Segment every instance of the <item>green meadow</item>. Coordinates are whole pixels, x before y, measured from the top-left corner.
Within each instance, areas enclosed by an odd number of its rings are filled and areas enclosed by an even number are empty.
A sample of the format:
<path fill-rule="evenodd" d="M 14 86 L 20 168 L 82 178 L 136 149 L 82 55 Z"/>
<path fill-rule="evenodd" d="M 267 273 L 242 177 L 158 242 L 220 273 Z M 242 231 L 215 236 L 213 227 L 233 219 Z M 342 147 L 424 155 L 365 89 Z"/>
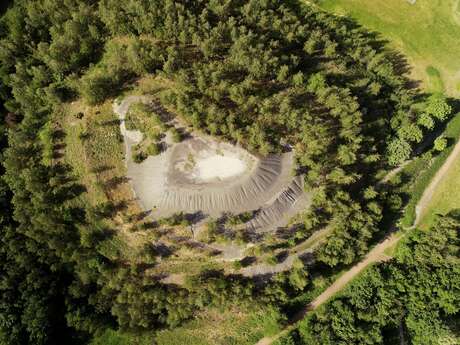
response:
<path fill-rule="evenodd" d="M 390 41 L 390 46 L 404 53 L 413 69 L 412 76 L 421 81 L 426 90 L 432 92 L 444 91 L 451 96 L 460 96 L 460 0 L 417 0 L 415 4 L 411 4 L 406 0 L 387 0 L 383 1 L 367 0 L 319 0 L 315 2 L 325 10 L 341 15 L 349 15 L 361 24 L 372 30 L 381 33 L 383 39 Z"/>

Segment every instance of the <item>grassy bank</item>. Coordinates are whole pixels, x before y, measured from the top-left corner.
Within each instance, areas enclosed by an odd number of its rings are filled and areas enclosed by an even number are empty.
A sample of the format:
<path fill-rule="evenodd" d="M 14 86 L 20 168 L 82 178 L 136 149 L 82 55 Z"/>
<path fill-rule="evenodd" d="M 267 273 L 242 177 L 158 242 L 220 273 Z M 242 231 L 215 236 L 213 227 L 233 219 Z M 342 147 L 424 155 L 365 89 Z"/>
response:
<path fill-rule="evenodd" d="M 457 159 L 449 168 L 446 174 L 437 187 L 431 199 L 429 204 L 422 215 L 420 226 L 423 229 L 427 229 L 433 224 L 436 214 L 444 215 L 455 209 L 460 208 L 460 196 L 458 192 L 460 189 L 460 160 Z M 451 132 L 451 138 L 460 139 L 460 114 L 452 121 Z"/>
<path fill-rule="evenodd" d="M 460 114 L 456 114 L 447 125 L 443 135 L 448 139 L 449 145 L 445 150 L 440 153 L 427 153 L 418 157 L 405 167 L 399 176 L 410 181 L 406 183 L 402 192 L 409 196 L 409 200 L 400 223 L 407 228 L 414 223 L 415 217 L 415 209 L 425 190 L 435 175 L 438 170 L 443 164 L 453 149 L 455 144 L 460 139 Z M 460 184 L 460 173 L 455 174 L 455 169 L 450 169 L 449 174 L 453 174 L 456 176 L 446 176 L 441 184 L 438 188 L 432 201 L 425 213 L 426 217 L 432 217 L 435 213 L 439 213 L 437 202 L 442 204 L 445 209 L 456 202 L 460 201 L 458 197 L 456 199 L 456 193 L 451 193 L 451 188 L 449 199 L 442 200 L 443 194 L 447 197 L 447 191 L 452 182 L 456 179 Z M 445 193 L 440 190 L 443 185 L 445 189 Z M 459 166 L 458 162 L 455 166 Z M 424 223 L 424 218 L 421 222 Z"/>

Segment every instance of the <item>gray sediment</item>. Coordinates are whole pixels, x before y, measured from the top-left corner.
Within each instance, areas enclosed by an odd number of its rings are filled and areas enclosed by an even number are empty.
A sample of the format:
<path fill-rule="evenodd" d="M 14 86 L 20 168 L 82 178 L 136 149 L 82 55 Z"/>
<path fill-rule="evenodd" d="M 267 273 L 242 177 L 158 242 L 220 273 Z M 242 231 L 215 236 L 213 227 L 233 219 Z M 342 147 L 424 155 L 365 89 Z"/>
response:
<path fill-rule="evenodd" d="M 140 164 L 132 161 L 132 147 L 142 140 L 142 134 L 137 131 L 127 131 L 124 121 L 131 104 L 140 102 L 149 103 L 153 100 L 146 96 L 129 96 L 113 107 L 120 120 L 120 129 L 125 141 L 127 174 L 131 182 L 134 193 L 145 210 L 152 210 L 153 217 L 166 217 L 178 212 L 192 213 L 199 212 L 212 217 L 218 217 L 226 213 L 238 214 L 242 212 L 258 210 L 254 218 L 248 224 L 248 229 L 258 232 L 265 232 L 284 225 L 296 213 L 307 207 L 309 203 L 309 196 L 304 192 L 303 177 L 293 175 L 294 158 L 292 152 L 264 157 L 253 155 L 242 148 L 193 132 L 189 138 L 178 144 L 168 144 L 166 149 L 158 156 L 150 156 Z M 203 182 L 189 178 L 184 170 L 177 169 L 186 159 L 187 155 L 213 151 L 217 152 L 224 150 L 238 157 L 245 162 L 248 168 L 242 174 L 228 179 Z"/>

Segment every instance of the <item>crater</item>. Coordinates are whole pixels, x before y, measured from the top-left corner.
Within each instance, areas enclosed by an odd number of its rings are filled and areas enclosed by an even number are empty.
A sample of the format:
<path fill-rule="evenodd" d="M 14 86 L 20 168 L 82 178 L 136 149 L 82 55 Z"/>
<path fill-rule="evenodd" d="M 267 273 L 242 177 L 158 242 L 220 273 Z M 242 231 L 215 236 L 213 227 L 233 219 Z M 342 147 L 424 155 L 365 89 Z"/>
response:
<path fill-rule="evenodd" d="M 130 104 L 138 102 L 151 103 L 150 97 L 129 96 L 120 103 L 114 105 L 114 110 L 120 117 L 120 127 L 126 147 L 125 158 L 127 169 L 127 175 L 137 198 L 146 211 L 151 211 L 153 217 L 167 217 L 179 212 L 191 213 L 200 212 L 207 216 L 218 217 L 226 213 L 237 214 L 249 211 L 257 211 L 257 215 L 252 222 L 248 223 L 248 228 L 257 232 L 271 231 L 286 222 L 288 217 L 309 203 L 309 197 L 303 190 L 303 177 L 294 175 L 294 155 L 291 151 L 281 154 L 262 156 L 251 153 L 239 146 L 197 133 L 191 133 L 181 143 L 173 143 L 167 140 L 165 149 L 158 155 L 149 157 L 139 164 L 132 160 L 132 150 L 139 136 L 125 128 L 124 119 Z"/>

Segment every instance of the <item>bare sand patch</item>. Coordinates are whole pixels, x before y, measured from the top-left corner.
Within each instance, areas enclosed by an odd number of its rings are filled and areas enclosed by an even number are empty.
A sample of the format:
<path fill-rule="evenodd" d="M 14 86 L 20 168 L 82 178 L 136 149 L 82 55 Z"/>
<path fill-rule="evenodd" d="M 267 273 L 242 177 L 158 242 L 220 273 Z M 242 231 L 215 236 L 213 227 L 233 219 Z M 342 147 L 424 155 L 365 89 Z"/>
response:
<path fill-rule="evenodd" d="M 224 179 L 240 175 L 245 171 L 247 166 L 245 162 L 235 157 L 228 156 L 224 155 L 216 155 L 208 157 L 203 159 L 199 159 L 196 163 L 196 167 L 197 173 L 198 178 L 203 181 L 208 181 L 216 179 Z"/>
<path fill-rule="evenodd" d="M 167 143 L 166 149 L 158 156 L 150 156 L 140 164 L 133 162 L 131 155 L 132 148 L 139 139 L 139 134 L 126 129 L 124 120 L 130 105 L 137 102 L 149 103 L 151 99 L 147 97 L 129 96 L 119 103 L 114 103 L 114 110 L 121 119 L 120 128 L 125 141 L 127 173 L 136 196 L 145 210 L 152 210 L 153 217 L 166 217 L 178 212 L 194 213 L 199 212 L 214 217 L 218 217 L 225 213 L 237 214 L 242 212 L 259 210 L 258 217 L 248 226 L 258 232 L 268 225 L 278 224 L 282 225 L 279 221 L 284 220 L 286 215 L 291 215 L 294 206 L 309 205 L 296 200 L 306 200 L 301 177 L 293 179 L 294 156 L 292 152 L 264 157 L 254 155 L 240 147 L 201 134 L 193 133 L 185 140 L 179 143 Z"/>

